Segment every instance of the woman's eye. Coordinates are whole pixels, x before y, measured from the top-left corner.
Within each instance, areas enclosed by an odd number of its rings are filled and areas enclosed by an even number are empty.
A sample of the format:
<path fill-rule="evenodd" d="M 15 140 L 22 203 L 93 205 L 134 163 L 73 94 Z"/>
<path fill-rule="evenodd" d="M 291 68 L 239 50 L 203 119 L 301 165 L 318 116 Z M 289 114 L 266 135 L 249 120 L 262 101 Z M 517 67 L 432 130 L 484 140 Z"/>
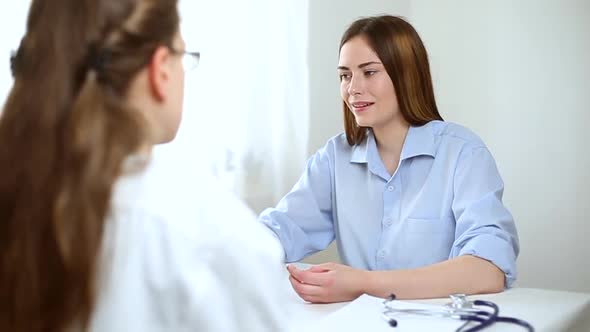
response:
<path fill-rule="evenodd" d="M 366 72 L 365 70 L 365 75 L 367 76 L 371 76 L 377 73 L 377 71 L 373 70 L 367 70 Z"/>
<path fill-rule="evenodd" d="M 339 75 L 341 82 L 342 80 L 346 80 L 350 79 L 350 74 L 346 73 L 340 73 Z"/>

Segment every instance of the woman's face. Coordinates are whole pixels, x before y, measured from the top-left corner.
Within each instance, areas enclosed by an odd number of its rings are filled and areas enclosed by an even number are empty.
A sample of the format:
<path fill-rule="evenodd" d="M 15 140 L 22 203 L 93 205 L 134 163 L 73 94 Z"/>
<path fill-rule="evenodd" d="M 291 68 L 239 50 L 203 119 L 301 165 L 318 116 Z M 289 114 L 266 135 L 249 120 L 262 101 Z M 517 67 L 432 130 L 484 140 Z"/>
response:
<path fill-rule="evenodd" d="M 171 121 L 171 137 L 174 138 L 178 130 L 182 116 L 184 95 L 185 75 L 185 69 L 182 61 L 183 55 L 180 54 L 172 59 L 174 61 L 173 68 L 173 74 L 174 78 L 172 82 L 171 101 L 172 102 L 170 113 Z M 185 51 L 186 47 L 184 40 L 179 31 L 173 43 L 175 50 L 183 52 Z"/>
<path fill-rule="evenodd" d="M 186 46 L 180 33 L 178 33 L 174 39 L 172 46 L 173 50 L 170 50 L 164 64 L 167 75 L 169 75 L 163 87 L 166 97 L 163 105 L 163 109 L 159 114 L 159 119 L 156 120 L 156 125 L 158 125 L 161 133 L 160 143 L 165 143 L 173 140 L 176 135 L 179 128 L 182 116 L 183 106 L 185 73 L 182 60 L 184 51 Z"/>
<path fill-rule="evenodd" d="M 363 36 L 358 36 L 351 39 L 344 44 L 340 51 L 338 70 L 341 83 L 340 87 L 341 97 L 355 117 L 358 126 L 376 128 L 385 127 L 401 115 L 399 111 L 398 103 L 393 83 L 380 59 Z"/>

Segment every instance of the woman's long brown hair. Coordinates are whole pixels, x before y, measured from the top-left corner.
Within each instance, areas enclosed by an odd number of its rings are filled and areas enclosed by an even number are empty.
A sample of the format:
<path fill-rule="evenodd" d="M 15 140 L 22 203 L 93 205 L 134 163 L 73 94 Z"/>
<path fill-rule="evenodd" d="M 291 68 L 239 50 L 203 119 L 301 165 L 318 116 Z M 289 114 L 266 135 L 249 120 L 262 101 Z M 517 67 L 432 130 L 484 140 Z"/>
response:
<path fill-rule="evenodd" d="M 410 125 L 421 126 L 433 120 L 443 120 L 436 105 L 427 52 L 417 32 L 410 24 L 400 17 L 384 15 L 359 19 L 351 24 L 341 38 L 340 48 L 351 39 L 358 36 L 364 37 L 380 59 L 393 83 L 401 114 Z M 366 128 L 359 127 L 354 117 L 345 102 L 343 102 L 344 125 L 348 143 L 352 146 L 361 143 L 366 136 Z"/>
<path fill-rule="evenodd" d="M 25 35 L 12 61 L 14 83 L 0 116 L 0 331 L 62 331 L 73 326 L 88 328 L 96 298 L 95 282 L 105 220 L 109 211 L 112 188 L 121 171 L 123 160 L 137 150 L 146 139 L 146 129 L 140 113 L 126 105 L 126 92 L 136 74 L 147 65 L 159 45 L 170 45 L 178 30 L 177 0 L 32 0 Z"/>

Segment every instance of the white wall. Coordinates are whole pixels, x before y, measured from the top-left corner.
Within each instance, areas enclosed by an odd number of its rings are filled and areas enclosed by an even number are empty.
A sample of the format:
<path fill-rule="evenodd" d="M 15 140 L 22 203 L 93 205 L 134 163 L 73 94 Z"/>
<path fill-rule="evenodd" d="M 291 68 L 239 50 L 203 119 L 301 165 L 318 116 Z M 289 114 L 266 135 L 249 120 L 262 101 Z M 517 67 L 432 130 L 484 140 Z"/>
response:
<path fill-rule="evenodd" d="M 513 213 L 519 230 L 522 248 L 518 263 L 520 271 L 519 286 L 590 291 L 590 246 L 587 241 L 590 230 L 590 181 L 589 131 L 585 128 L 590 122 L 589 95 L 590 81 L 590 2 L 585 0 L 467 1 L 458 0 L 441 2 L 422 0 L 412 0 L 411 19 L 421 34 L 431 55 L 438 103 L 446 119 L 464 124 L 479 133 L 491 149 L 506 183 L 505 202 Z"/>
<path fill-rule="evenodd" d="M 311 118 L 310 153 L 321 147 L 330 136 L 342 131 L 342 117 L 335 69 L 339 39 L 346 26 L 358 16 L 384 12 L 406 16 L 420 33 L 430 54 L 438 105 L 445 119 L 463 124 L 477 132 L 485 141 L 494 155 L 506 184 L 505 202 L 514 214 L 521 240 L 521 254 L 518 261 L 520 273 L 518 286 L 590 291 L 590 246 L 588 239 L 590 232 L 590 158 L 586 144 L 590 139 L 590 131 L 584 127 L 590 123 L 589 97 L 590 78 L 590 2 L 583 0 L 510 0 L 478 1 L 460 0 L 438 1 L 427 0 L 395 1 L 382 0 L 369 2 L 313 1 L 311 8 L 310 76 L 311 80 Z M 337 260 L 336 251 L 331 249 L 308 260 L 314 262 Z"/>

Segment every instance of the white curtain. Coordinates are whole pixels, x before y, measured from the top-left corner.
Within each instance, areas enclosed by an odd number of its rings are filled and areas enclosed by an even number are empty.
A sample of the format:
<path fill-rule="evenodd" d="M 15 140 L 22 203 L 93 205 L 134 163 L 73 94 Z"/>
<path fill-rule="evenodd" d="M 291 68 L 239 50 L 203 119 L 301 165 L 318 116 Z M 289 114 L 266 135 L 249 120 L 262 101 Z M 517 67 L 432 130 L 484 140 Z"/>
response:
<path fill-rule="evenodd" d="M 182 31 L 188 49 L 201 51 L 201 63 L 197 69 L 186 74 L 184 118 L 176 141 L 156 149 L 156 157 L 187 166 L 188 174 L 169 174 L 169 176 L 190 176 L 190 172 L 212 171 L 226 187 L 235 192 L 256 211 L 274 204 L 286 193 L 298 178 L 306 160 L 309 122 L 309 101 L 307 55 L 308 23 L 308 1 L 294 0 L 241 0 L 209 1 L 181 0 Z"/>
<path fill-rule="evenodd" d="M 189 177 L 196 172 L 214 172 L 227 188 L 234 191 L 256 211 L 274 204 L 287 192 L 299 176 L 306 160 L 309 125 L 309 101 L 307 56 L 308 34 L 308 0 L 224 0 L 218 1 L 180 0 L 181 27 L 188 49 L 202 52 L 201 63 L 197 69 L 187 73 L 186 80 L 184 117 L 178 137 L 174 142 L 156 148 L 155 157 L 163 160 L 163 176 Z M 6 27 L 0 35 L 0 96 L 3 102 L 12 82 L 9 67 L 10 52 L 17 48 L 25 29 L 25 23 L 30 1 L 18 1 L 0 11 Z M 184 171 L 178 171 L 180 165 Z"/>
<path fill-rule="evenodd" d="M 0 98 L 2 109 L 13 82 L 9 61 L 12 51 L 16 51 L 25 32 L 26 22 L 30 1 L 17 1 L 9 3 L 3 3 L 0 7 L 0 20 L 4 26 L 0 31 Z"/>

